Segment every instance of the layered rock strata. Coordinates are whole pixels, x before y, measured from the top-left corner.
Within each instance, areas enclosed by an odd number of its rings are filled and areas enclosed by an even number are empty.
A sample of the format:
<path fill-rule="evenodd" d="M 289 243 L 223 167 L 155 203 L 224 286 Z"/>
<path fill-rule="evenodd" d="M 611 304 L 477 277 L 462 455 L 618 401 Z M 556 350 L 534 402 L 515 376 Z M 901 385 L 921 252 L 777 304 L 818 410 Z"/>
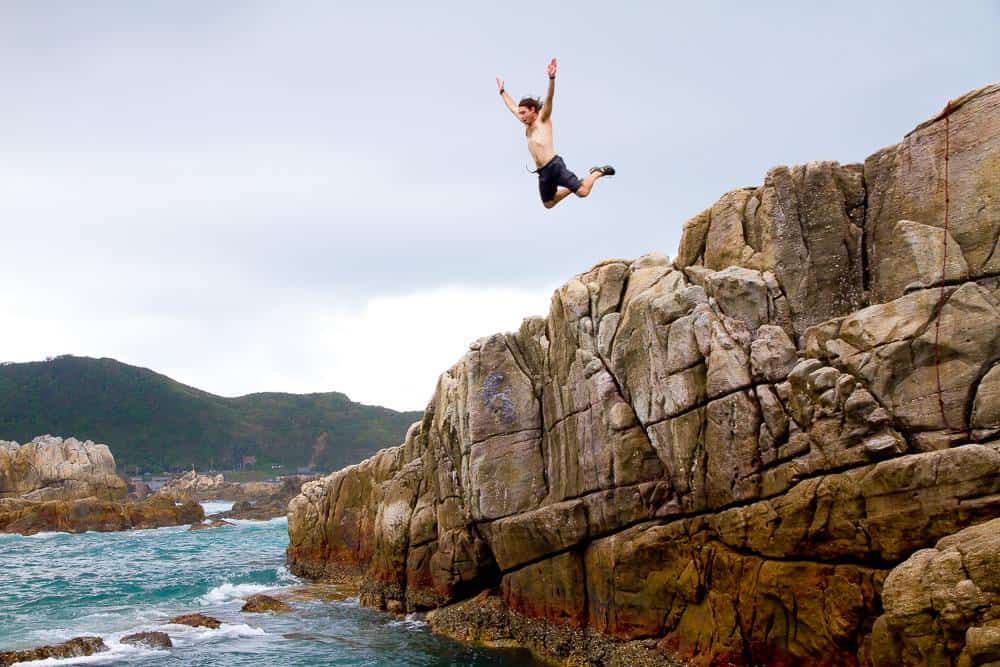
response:
<path fill-rule="evenodd" d="M 288 562 L 296 575 L 360 582 L 362 603 L 396 612 L 436 609 L 437 629 L 462 636 L 492 634 L 456 630 L 463 621 L 481 627 L 485 605 L 501 605 L 499 634 L 566 662 L 620 660 L 557 639 L 575 631 L 660 651 L 698 664 L 791 665 L 943 664 L 908 646 L 904 620 L 932 609 L 890 597 L 901 572 L 953 560 L 967 528 L 1000 517 L 1000 164 L 1000 86 L 990 86 L 956 100 L 939 116 L 860 164 L 815 163 L 770 169 L 762 186 L 732 191 L 686 224 L 676 260 L 657 254 L 602 262 L 555 291 L 547 318 L 527 318 L 517 332 L 482 338 L 440 379 L 426 412 L 400 445 L 306 486 L 290 505 Z M 975 612 L 917 632 L 947 634 L 949 660 L 992 640 L 994 614 Z M 935 543 L 940 554 L 924 556 L 920 566 L 899 565 Z M 967 583 L 941 578 L 942 590 L 967 590 Z M 945 172 L 951 196 L 948 221 L 944 217 Z"/>

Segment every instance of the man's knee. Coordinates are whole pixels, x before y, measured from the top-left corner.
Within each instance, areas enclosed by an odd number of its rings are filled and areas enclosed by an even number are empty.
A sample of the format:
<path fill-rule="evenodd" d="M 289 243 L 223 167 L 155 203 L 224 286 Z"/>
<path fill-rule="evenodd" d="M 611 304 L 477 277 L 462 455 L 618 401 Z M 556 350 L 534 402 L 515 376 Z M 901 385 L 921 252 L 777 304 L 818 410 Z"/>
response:
<path fill-rule="evenodd" d="M 591 192 L 591 188 L 586 185 L 581 185 L 581 187 L 576 190 L 575 193 L 577 196 L 583 198 L 588 196 Z"/>
<path fill-rule="evenodd" d="M 555 206 L 557 202 L 555 200 L 551 200 L 549 201 L 545 201 L 544 200 L 543 205 L 546 209 L 550 209 Z"/>

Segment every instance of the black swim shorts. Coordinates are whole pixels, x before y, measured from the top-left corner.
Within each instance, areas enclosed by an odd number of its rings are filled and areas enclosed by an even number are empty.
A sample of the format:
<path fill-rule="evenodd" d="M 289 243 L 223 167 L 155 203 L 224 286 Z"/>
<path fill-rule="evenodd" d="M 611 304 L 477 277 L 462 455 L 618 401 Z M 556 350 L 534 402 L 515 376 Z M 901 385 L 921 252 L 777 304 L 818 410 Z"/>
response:
<path fill-rule="evenodd" d="M 547 203 L 555 198 L 559 186 L 565 187 L 574 192 L 581 186 L 581 180 L 567 168 L 562 158 L 557 155 L 537 171 L 539 182 L 539 189 L 542 201 Z"/>

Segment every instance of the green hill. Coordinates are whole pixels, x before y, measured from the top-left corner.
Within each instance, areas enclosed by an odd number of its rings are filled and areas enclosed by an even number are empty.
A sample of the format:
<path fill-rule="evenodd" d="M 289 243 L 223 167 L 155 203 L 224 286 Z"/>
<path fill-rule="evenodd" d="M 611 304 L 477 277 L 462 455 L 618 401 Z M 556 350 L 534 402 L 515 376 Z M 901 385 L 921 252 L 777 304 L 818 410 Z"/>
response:
<path fill-rule="evenodd" d="M 397 412 L 386 408 L 359 404 L 336 392 L 308 394 L 260 393 L 233 398 L 220 397 L 182 384 L 150 370 L 125 364 L 112 359 L 63 356 L 42 362 L 0 364 L 0 439 L 25 442 L 40 434 L 72 436 L 108 444 L 118 463 L 153 471 L 182 467 L 229 469 L 238 466 L 245 456 L 255 456 L 257 469 L 281 463 L 285 472 L 312 464 L 316 471 L 330 471 L 362 460 L 379 449 L 401 443 L 408 425 L 422 417 L 420 412 Z"/>

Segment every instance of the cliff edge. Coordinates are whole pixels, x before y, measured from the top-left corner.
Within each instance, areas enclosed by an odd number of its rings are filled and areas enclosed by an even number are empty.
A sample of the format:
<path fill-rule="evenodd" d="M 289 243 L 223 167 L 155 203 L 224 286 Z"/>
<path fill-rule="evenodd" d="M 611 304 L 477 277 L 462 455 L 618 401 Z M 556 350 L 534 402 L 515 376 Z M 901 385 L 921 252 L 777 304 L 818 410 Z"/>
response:
<path fill-rule="evenodd" d="M 288 563 L 299 576 L 360 581 L 362 603 L 397 612 L 433 609 L 436 629 L 472 639 L 519 643 L 570 664 L 642 664 L 621 651 L 645 651 L 642 661 L 675 656 L 699 665 L 831 665 L 978 664 L 1000 656 L 1000 545 L 995 528 L 1000 509 L 1000 88 L 994 84 L 949 103 L 943 113 L 858 165 L 821 162 L 770 169 L 761 186 L 731 191 L 686 223 L 676 260 L 658 254 L 601 263 L 556 290 L 547 318 L 527 318 L 517 332 L 484 337 L 440 377 L 431 403 L 400 445 L 304 487 L 290 505 Z"/>

